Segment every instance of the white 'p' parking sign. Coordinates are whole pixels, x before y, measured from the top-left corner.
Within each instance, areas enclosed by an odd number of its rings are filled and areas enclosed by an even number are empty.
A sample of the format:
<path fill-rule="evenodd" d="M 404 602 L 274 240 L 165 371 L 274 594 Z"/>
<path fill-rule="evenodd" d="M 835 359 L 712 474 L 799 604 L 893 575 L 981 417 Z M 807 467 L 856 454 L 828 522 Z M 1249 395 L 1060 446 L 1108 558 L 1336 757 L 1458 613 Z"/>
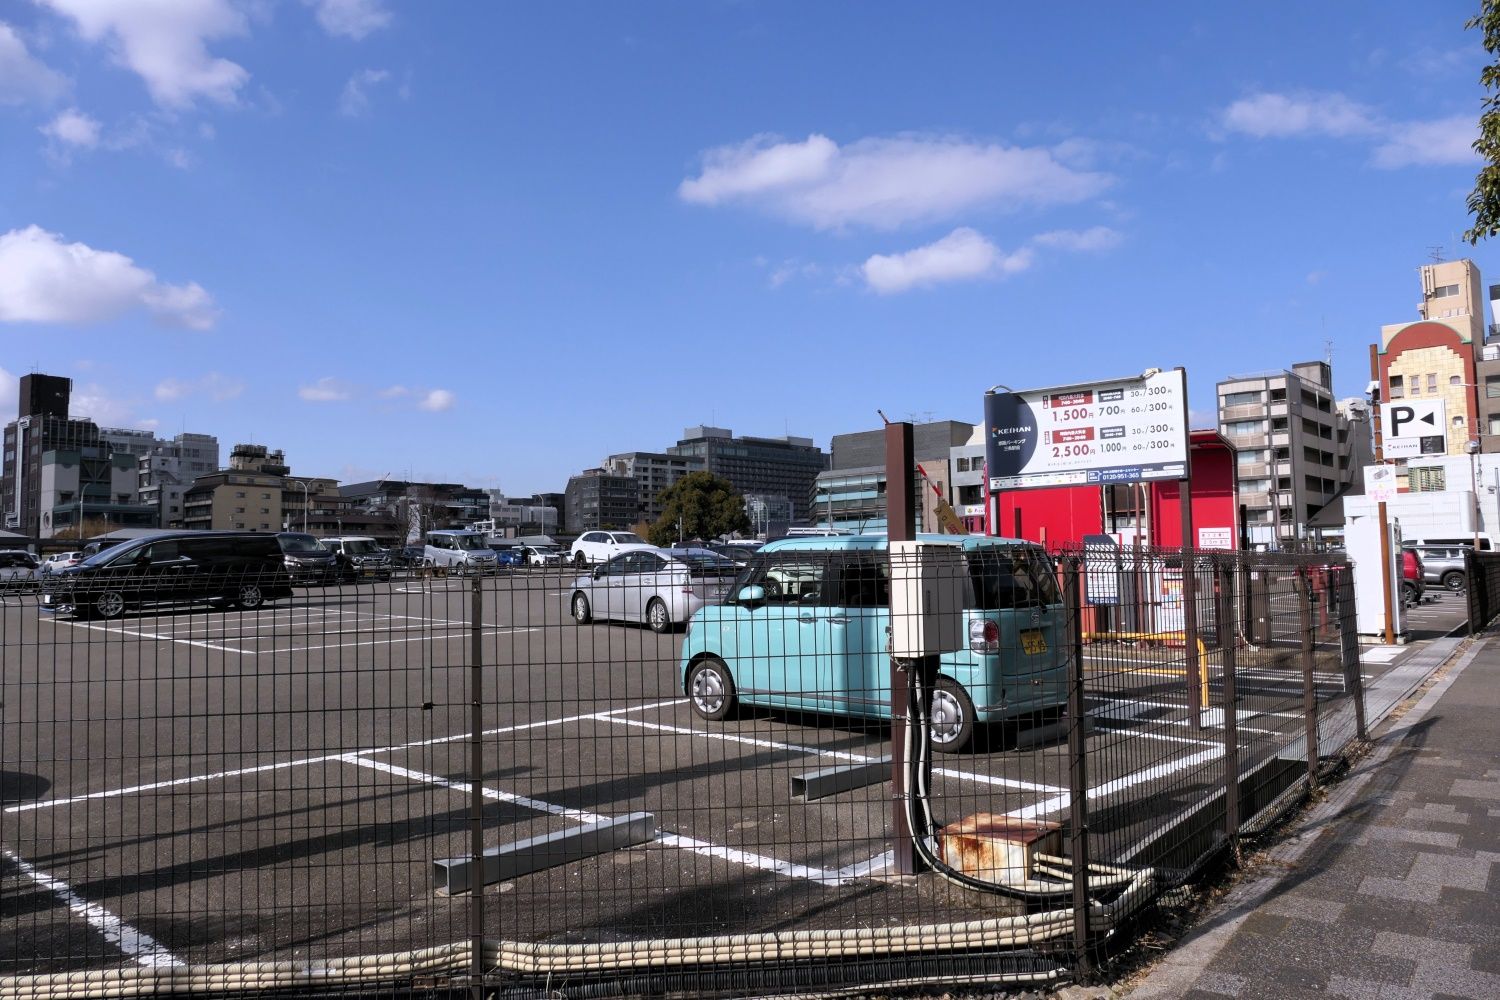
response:
<path fill-rule="evenodd" d="M 1407 458 L 1434 454 L 1441 455 L 1446 453 L 1446 438 L 1447 426 L 1445 402 L 1439 399 L 1382 403 L 1381 409 L 1384 458 Z"/>

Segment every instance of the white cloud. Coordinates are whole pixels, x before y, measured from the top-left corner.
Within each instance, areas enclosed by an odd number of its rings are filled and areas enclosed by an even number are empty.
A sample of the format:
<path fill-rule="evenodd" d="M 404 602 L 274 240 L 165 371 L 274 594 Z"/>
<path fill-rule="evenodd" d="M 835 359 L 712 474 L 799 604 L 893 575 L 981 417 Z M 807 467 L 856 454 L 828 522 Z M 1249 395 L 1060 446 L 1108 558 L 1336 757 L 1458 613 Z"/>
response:
<path fill-rule="evenodd" d="M 1112 249 L 1122 243 L 1123 235 L 1118 231 L 1106 226 L 1095 226 L 1082 231 L 1068 230 L 1060 230 L 1042 233 L 1032 238 L 1032 243 L 1050 248 L 1078 252 L 1098 252 Z"/>
<path fill-rule="evenodd" d="M 942 283 L 997 277 L 1026 270 L 1032 262 L 1031 252 L 1025 248 L 1008 255 L 976 231 L 965 227 L 956 230 L 932 244 L 894 255 L 872 255 L 860 268 L 867 285 L 878 294 L 891 294 Z"/>
<path fill-rule="evenodd" d="M 1223 113 L 1222 124 L 1226 129 L 1260 138 L 1323 135 L 1342 137 L 1373 134 L 1380 129 L 1379 119 L 1370 109 L 1338 93 L 1302 94 L 1259 93 L 1235 102 Z"/>
<path fill-rule="evenodd" d="M 19 378 L 0 366 L 0 413 L 4 413 L 7 420 L 15 413 L 15 407 L 19 398 Z"/>
<path fill-rule="evenodd" d="M 370 107 L 369 89 L 391 78 L 387 70 L 364 69 L 351 76 L 345 85 L 339 99 L 339 112 L 346 117 L 361 117 L 369 113 Z"/>
<path fill-rule="evenodd" d="M 391 12 L 385 8 L 381 0 L 302 0 L 305 4 L 314 8 L 317 21 L 328 34 L 359 40 L 374 31 L 387 26 L 393 18 Z"/>
<path fill-rule="evenodd" d="M 88 383 L 75 387 L 70 398 L 70 415 L 80 418 L 88 418 L 103 426 L 123 427 L 128 426 L 139 426 L 155 421 L 143 420 L 136 416 L 136 408 L 134 403 L 114 397 L 108 388 L 98 383 Z"/>
<path fill-rule="evenodd" d="M 445 389 L 433 389 L 426 393 L 418 405 L 421 409 L 434 412 L 440 412 L 450 409 L 456 401 L 455 393 Z"/>
<path fill-rule="evenodd" d="M 1478 159 L 1471 145 L 1479 137 L 1476 116 L 1461 115 L 1432 121 L 1403 123 L 1392 126 L 1384 142 L 1373 151 L 1374 166 L 1391 169 L 1414 165 L 1452 165 L 1472 163 Z"/>
<path fill-rule="evenodd" d="M 379 391 L 377 394 L 381 399 L 391 399 L 404 397 L 410 394 L 412 390 L 405 386 L 400 384 L 387 387 Z"/>
<path fill-rule="evenodd" d="M 211 55 L 206 45 L 209 41 L 246 34 L 248 27 L 247 18 L 228 0 L 36 0 L 72 21 L 83 39 L 93 43 L 106 42 L 116 63 L 139 75 L 157 104 L 170 108 L 188 107 L 200 98 L 231 105 L 250 74 L 233 61 Z"/>
<path fill-rule="evenodd" d="M 145 306 L 161 323 L 203 331 L 212 327 L 219 315 L 210 295 L 198 284 L 168 285 L 121 253 L 97 250 L 81 243 L 64 243 L 62 237 L 34 225 L 0 235 L 0 322 L 22 322 L 88 324 L 108 321 L 132 308 Z"/>
<path fill-rule="evenodd" d="M 784 142 L 762 134 L 741 145 L 720 147 L 704 153 L 702 173 L 682 181 L 677 192 L 684 201 L 708 206 L 740 201 L 818 228 L 838 228 L 851 224 L 891 229 L 909 223 L 944 219 L 978 207 L 1012 208 L 1083 201 L 1103 191 L 1113 181 L 1109 174 L 1070 169 L 1051 150 L 976 143 L 955 138 L 913 136 L 863 139 L 841 147 L 825 136 L 815 134 L 800 142 Z"/>
<path fill-rule="evenodd" d="M 0 105 L 21 105 L 35 103 L 48 103 L 58 98 L 68 90 L 69 82 L 65 77 L 51 69 L 31 55 L 24 41 L 11 25 L 0 20 Z"/>
<path fill-rule="evenodd" d="M 177 401 L 193 395 L 204 395 L 216 402 L 223 402 L 237 397 L 243 393 L 245 387 L 243 383 L 217 372 L 211 372 L 194 379 L 185 380 L 173 378 L 168 378 L 158 383 L 154 390 L 154 396 L 158 401 L 167 402 Z"/>
<path fill-rule="evenodd" d="M 38 128 L 42 134 L 65 146 L 86 149 L 92 149 L 98 144 L 100 136 L 100 123 L 95 119 L 75 108 L 62 111 L 53 120 Z"/>
<path fill-rule="evenodd" d="M 341 402 L 350 400 L 353 396 L 353 390 L 344 383 L 333 377 L 324 377 L 309 385 L 300 386 L 298 390 L 299 397 L 305 401 L 314 402 Z"/>

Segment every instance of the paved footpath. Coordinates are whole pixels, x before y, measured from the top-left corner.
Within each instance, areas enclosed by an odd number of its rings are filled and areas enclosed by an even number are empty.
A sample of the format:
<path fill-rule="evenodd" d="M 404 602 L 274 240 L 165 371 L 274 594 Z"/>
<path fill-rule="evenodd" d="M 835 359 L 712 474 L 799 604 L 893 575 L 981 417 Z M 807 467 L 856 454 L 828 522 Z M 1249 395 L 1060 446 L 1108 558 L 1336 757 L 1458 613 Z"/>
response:
<path fill-rule="evenodd" d="M 1273 850 L 1261 874 L 1235 888 L 1219 908 L 1127 995 L 1132 1000 L 1218 1000 L 1224 998 L 1390 1000 L 1500 999 L 1500 636 L 1480 640 L 1449 665 L 1442 677 L 1404 716 L 1375 728 L 1375 750 L 1299 822 L 1292 837 Z"/>

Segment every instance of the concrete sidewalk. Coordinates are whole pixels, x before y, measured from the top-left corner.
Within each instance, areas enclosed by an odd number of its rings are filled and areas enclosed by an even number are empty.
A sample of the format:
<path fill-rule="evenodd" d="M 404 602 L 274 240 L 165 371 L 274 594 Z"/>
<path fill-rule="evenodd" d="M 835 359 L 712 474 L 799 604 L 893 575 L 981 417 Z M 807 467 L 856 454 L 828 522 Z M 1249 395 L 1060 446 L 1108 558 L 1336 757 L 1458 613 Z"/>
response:
<path fill-rule="evenodd" d="M 1500 999 L 1500 789 L 1500 637 L 1481 639 L 1447 666 L 1437 682 L 1405 715 L 1374 728 L 1374 751 L 1296 824 L 1291 837 L 1269 852 L 1269 859 L 1128 994 L 1131 1000 L 1251 998 L 1274 1000 L 1341 997 L 1353 1000 Z"/>

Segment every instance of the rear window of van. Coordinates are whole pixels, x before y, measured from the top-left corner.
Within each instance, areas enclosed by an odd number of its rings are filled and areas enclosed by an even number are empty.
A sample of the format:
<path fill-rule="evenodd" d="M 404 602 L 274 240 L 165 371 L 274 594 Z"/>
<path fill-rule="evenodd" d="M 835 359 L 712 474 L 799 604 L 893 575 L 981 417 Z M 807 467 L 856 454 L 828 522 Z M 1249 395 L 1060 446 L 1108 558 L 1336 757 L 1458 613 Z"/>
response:
<path fill-rule="evenodd" d="M 968 553 L 969 572 L 974 594 L 974 610 L 1005 610 L 1061 603 L 1061 596 L 1050 559 L 1037 549 L 1025 547 L 1006 548 L 989 547 L 972 550 Z"/>

